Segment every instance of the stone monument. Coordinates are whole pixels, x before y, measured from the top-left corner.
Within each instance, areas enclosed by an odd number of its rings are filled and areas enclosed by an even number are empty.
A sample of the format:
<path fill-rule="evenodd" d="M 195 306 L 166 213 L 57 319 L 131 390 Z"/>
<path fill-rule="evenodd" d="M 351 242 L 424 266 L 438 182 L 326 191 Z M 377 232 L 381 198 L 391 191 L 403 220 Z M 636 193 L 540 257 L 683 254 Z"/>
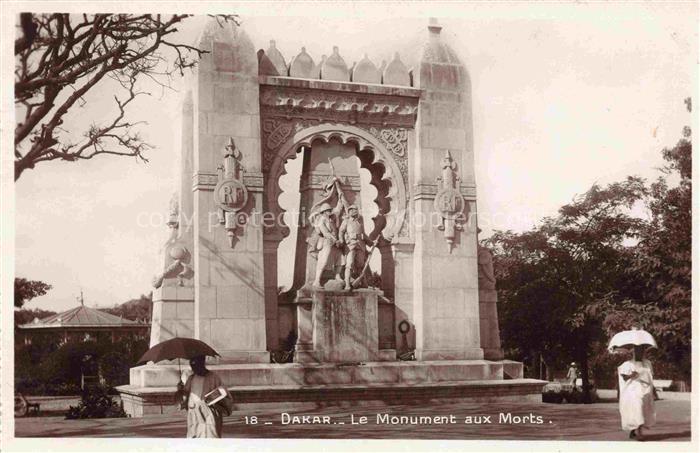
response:
<path fill-rule="evenodd" d="M 502 359 L 497 319 L 495 286 L 489 252 L 478 247 L 476 225 L 469 220 L 477 214 L 470 75 L 451 47 L 442 40 L 440 26 L 432 20 L 415 70 L 409 70 L 398 55 L 378 68 L 367 54 L 350 69 L 337 46 L 318 62 L 303 48 L 288 64 L 274 42 L 258 52 L 241 27 L 212 21 L 201 34 L 198 46 L 207 52 L 188 81 L 183 104 L 179 194 L 171 209 L 170 237 L 165 246 L 163 268 L 155 278 L 151 345 L 176 336 L 191 336 L 205 341 L 222 355 L 210 364 L 234 393 L 238 405 L 307 401 L 379 399 L 405 401 L 406 397 L 456 400 L 539 399 L 543 382 L 523 378 L 521 364 Z M 127 411 L 134 416 L 170 411 L 178 375 L 177 364 L 149 364 L 131 369 L 130 382 L 118 388 Z M 301 156 L 300 207 L 291 290 L 281 293 L 278 287 L 278 250 L 290 230 L 282 221 L 284 211 L 279 204 L 280 180 L 288 161 Z M 371 229 L 364 229 L 360 168 L 369 171 L 378 210 Z M 288 347 L 294 346 L 292 363 L 271 363 L 271 355 Z M 368 263 L 374 253 L 381 264 L 375 272 Z"/>

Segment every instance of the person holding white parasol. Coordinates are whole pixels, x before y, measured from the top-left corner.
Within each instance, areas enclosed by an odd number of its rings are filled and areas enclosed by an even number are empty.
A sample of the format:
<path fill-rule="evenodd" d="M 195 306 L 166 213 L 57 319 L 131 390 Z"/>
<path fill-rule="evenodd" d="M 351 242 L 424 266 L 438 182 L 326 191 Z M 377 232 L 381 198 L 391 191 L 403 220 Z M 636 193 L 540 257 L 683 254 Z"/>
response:
<path fill-rule="evenodd" d="M 622 429 L 630 432 L 630 437 L 639 440 L 643 440 L 643 430 L 655 425 L 656 417 L 654 403 L 654 397 L 653 376 L 651 362 L 644 358 L 644 352 L 647 347 L 656 347 L 656 343 L 651 334 L 643 330 L 634 328 L 617 334 L 611 339 L 608 349 L 613 352 L 616 348 L 632 349 L 633 357 L 618 367 L 619 390 L 619 406 Z"/>

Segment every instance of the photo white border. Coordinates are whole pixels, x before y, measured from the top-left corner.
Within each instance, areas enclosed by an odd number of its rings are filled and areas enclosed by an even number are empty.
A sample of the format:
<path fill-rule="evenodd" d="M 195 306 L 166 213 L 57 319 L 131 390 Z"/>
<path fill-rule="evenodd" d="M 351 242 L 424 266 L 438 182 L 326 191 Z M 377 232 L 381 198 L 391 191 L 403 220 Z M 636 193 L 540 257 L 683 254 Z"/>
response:
<path fill-rule="evenodd" d="M 230 439 L 226 441 L 149 438 L 128 439 L 114 438 L 54 438 L 48 439 L 14 438 L 14 412 L 7 409 L 13 407 L 14 359 L 13 328 L 13 307 L 8 300 L 13 298 L 14 259 L 14 170 L 12 150 L 14 115 L 12 80 L 14 64 L 13 46 L 16 16 L 20 11 L 47 12 L 93 12 L 104 11 L 141 13 L 159 11 L 164 13 L 187 12 L 196 14 L 234 12 L 242 16 L 260 16 L 280 14 L 294 16 L 337 16 L 340 10 L 349 15 L 373 14 L 428 17 L 464 17 L 474 21 L 485 16 L 484 9 L 488 8 L 488 16 L 492 16 L 496 10 L 502 18 L 597 18 L 604 10 L 587 6 L 598 2 L 552 1 L 544 2 L 494 2 L 487 5 L 482 2 L 390 2 L 379 5 L 362 2 L 201 2 L 143 1 L 129 0 L 116 2 L 76 1 L 5 1 L 0 3 L 1 38 L 0 61 L 0 116 L 2 120 L 0 205 L 2 209 L 0 232 L 2 260 L 0 264 L 2 336 L 0 369 L 1 375 L 1 403 L 0 444 L 3 451 L 98 451 L 102 452 L 125 451 L 267 451 L 407 451 L 524 451 L 627 451 L 634 452 L 657 451 L 698 451 L 698 403 L 694 397 L 691 406 L 693 440 L 689 443 L 669 442 L 637 443 L 588 441 L 582 442 L 565 441 L 419 440 L 312 440 L 286 439 L 282 442 L 270 439 Z M 698 74 L 696 65 L 693 78 L 693 147 L 697 150 L 697 138 L 700 133 L 698 118 Z M 697 333 L 693 339 L 693 389 L 699 389 L 698 359 L 699 341 Z M 605 14 L 625 15 L 627 2 L 605 2 Z M 698 263 L 698 215 L 693 215 L 693 262 Z M 697 328 L 699 310 L 696 297 L 693 293 L 693 327 Z M 694 185 L 697 185 L 698 159 L 693 160 Z M 698 289 L 698 272 L 693 272 L 693 287 Z M 693 207 L 699 207 L 696 189 L 693 194 Z M 660 5 L 667 2 L 644 2 Z M 694 48 L 697 56 L 697 33 Z"/>

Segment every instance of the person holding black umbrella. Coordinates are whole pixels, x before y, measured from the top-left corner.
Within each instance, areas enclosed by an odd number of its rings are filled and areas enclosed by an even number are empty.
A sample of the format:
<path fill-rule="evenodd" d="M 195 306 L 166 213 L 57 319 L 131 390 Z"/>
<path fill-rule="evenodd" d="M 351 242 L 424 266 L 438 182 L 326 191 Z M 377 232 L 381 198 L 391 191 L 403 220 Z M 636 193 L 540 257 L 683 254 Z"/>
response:
<path fill-rule="evenodd" d="M 230 394 L 224 386 L 220 377 L 212 371 L 207 369 L 205 365 L 205 356 L 197 356 L 190 359 L 190 364 L 193 374 L 188 377 L 186 383 L 179 382 L 177 388 L 177 396 L 181 401 L 181 408 L 187 408 L 187 438 L 222 438 L 223 415 L 230 415 L 232 407 L 232 399 Z"/>
<path fill-rule="evenodd" d="M 153 346 L 142 355 L 137 364 L 155 363 L 165 360 L 178 360 L 178 379 L 176 397 L 181 403 L 180 408 L 188 410 L 188 422 L 187 437 L 209 437 L 220 438 L 222 434 L 222 419 L 224 415 L 230 415 L 233 407 L 233 401 L 231 395 L 223 385 L 219 376 L 205 367 L 205 356 L 221 356 L 213 348 L 202 341 L 194 338 L 175 337 L 157 344 Z M 181 380 L 180 359 L 188 359 L 193 372 L 183 385 Z"/>

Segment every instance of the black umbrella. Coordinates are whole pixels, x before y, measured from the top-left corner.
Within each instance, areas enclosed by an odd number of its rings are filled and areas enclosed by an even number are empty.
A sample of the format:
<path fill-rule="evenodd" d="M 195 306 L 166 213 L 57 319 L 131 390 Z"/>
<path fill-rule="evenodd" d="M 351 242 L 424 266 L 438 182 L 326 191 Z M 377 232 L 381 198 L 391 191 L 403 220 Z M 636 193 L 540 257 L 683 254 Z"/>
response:
<path fill-rule="evenodd" d="M 183 358 L 188 360 L 198 356 L 221 356 L 212 347 L 200 340 L 189 338 L 176 337 L 157 344 L 145 352 L 137 363 L 137 365 L 144 364 L 150 361 L 155 362 L 166 360 L 170 360 Z"/>

